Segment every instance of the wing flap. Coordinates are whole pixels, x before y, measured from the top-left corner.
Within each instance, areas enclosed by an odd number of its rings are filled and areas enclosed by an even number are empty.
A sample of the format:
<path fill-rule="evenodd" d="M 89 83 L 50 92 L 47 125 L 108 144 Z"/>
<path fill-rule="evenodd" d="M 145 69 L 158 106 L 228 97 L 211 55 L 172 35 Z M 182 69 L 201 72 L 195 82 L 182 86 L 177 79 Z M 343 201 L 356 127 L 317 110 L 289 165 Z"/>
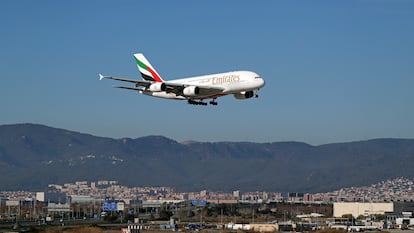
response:
<path fill-rule="evenodd" d="M 214 95 L 222 94 L 224 90 L 223 88 L 212 87 L 208 86 L 203 86 L 195 85 L 193 86 L 197 86 L 199 89 L 199 94 L 195 97 L 198 98 L 202 98 Z M 184 88 L 191 86 L 193 85 L 171 83 L 165 82 L 166 86 L 166 92 L 169 93 L 173 93 L 177 95 L 178 96 L 184 96 L 183 92 Z"/>
<path fill-rule="evenodd" d="M 222 94 L 224 90 L 223 88 L 211 87 L 207 87 L 199 86 L 199 91 L 200 91 L 199 95 L 205 96 L 209 96 L 218 94 Z"/>

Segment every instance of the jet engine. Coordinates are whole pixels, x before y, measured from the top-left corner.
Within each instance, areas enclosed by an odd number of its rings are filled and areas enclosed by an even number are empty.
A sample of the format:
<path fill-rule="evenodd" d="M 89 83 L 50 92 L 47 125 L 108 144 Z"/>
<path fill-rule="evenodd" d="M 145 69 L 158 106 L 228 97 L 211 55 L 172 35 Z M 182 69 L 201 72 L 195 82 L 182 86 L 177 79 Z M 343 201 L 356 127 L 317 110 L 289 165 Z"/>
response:
<path fill-rule="evenodd" d="M 255 96 L 256 91 L 245 91 L 238 93 L 234 94 L 234 97 L 237 99 L 244 99 L 253 98 L 251 97 Z"/>
<path fill-rule="evenodd" d="M 183 95 L 186 96 L 195 96 L 199 94 L 199 88 L 196 86 L 187 86 L 189 87 L 185 87 L 183 90 Z"/>
<path fill-rule="evenodd" d="M 154 92 L 158 92 L 165 91 L 166 89 L 166 84 L 162 82 L 156 82 L 152 84 L 151 84 L 148 88 L 149 91 Z"/>

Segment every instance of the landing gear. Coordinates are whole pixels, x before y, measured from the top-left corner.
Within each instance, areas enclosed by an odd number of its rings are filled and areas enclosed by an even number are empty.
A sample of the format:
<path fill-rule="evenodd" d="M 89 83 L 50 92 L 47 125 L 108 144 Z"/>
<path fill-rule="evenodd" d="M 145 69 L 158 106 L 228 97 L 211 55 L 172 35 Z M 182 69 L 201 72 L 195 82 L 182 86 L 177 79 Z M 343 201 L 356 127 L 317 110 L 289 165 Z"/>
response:
<path fill-rule="evenodd" d="M 218 103 L 217 103 L 215 99 L 214 99 L 208 103 L 212 104 L 211 105 L 217 106 Z"/>
<path fill-rule="evenodd" d="M 188 100 L 188 104 L 194 105 L 198 105 L 207 106 L 207 103 L 200 101 Z"/>
<path fill-rule="evenodd" d="M 255 92 L 254 90 L 255 98 L 258 98 L 259 97 L 258 92 L 260 89 L 257 89 Z"/>
<path fill-rule="evenodd" d="M 192 99 L 188 100 L 188 104 L 195 105 L 207 106 L 207 103 L 206 103 L 201 100 L 199 101 L 191 100 Z M 214 98 L 213 100 L 208 103 L 211 105 L 217 106 L 216 105 L 218 104 L 215 100 Z"/>

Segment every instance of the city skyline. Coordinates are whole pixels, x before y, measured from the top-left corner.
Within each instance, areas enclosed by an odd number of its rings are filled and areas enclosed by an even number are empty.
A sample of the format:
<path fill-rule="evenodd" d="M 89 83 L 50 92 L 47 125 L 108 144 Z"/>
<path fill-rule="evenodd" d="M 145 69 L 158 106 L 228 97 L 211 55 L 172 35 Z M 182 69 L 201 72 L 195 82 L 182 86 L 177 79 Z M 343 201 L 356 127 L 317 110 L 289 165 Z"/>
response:
<path fill-rule="evenodd" d="M 110 180 L 88 181 L 78 181 L 61 184 L 48 184 L 49 191 L 56 191 L 69 197 L 76 201 L 90 201 L 96 198 L 102 200 L 138 200 L 169 202 L 184 200 L 204 200 L 208 202 L 218 204 L 244 202 L 265 203 L 271 201 L 277 202 L 286 201 L 296 202 L 315 203 L 352 202 L 371 202 L 414 201 L 414 179 L 410 179 L 403 177 L 398 178 L 386 180 L 366 186 L 352 187 L 346 187 L 328 192 L 316 193 L 290 192 L 291 193 L 271 192 L 262 190 L 250 191 L 246 191 L 234 190 L 231 192 L 212 190 L 204 190 L 185 192 L 177 192 L 174 187 L 154 186 L 131 187 L 122 185 L 118 181 Z M 0 191 L 0 195 L 8 197 L 11 201 L 20 200 L 30 200 L 36 197 L 39 192 L 27 191 Z M 39 195 L 43 197 L 46 195 Z"/>

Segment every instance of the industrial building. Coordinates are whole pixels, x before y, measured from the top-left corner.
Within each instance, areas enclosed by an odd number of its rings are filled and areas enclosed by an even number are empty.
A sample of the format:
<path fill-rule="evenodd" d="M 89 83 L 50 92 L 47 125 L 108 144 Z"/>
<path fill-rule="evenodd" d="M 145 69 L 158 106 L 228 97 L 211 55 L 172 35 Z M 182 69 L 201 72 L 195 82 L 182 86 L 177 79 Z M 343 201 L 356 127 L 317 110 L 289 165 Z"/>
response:
<path fill-rule="evenodd" d="M 333 204 L 333 216 L 338 218 L 343 216 L 344 215 L 349 215 L 349 214 L 356 218 L 360 216 L 383 215 L 394 212 L 394 203 L 390 202 L 382 203 L 377 203 L 371 202 L 367 203 L 355 202 L 336 202 L 334 203 Z"/>

